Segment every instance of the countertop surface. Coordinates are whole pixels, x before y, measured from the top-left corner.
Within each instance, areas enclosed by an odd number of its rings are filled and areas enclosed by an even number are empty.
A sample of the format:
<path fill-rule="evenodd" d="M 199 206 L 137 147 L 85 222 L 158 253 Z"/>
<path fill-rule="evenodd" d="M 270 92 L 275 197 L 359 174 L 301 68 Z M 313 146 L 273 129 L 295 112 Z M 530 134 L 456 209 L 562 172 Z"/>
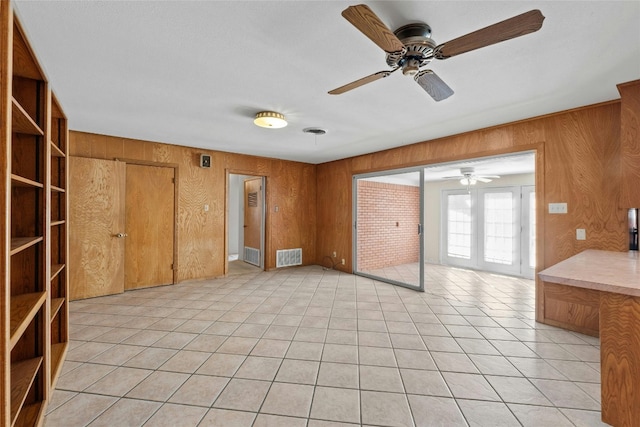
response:
<path fill-rule="evenodd" d="M 640 259 L 638 251 L 618 252 L 595 250 L 586 250 L 540 272 L 539 276 L 543 281 L 596 290 L 640 297 Z"/>

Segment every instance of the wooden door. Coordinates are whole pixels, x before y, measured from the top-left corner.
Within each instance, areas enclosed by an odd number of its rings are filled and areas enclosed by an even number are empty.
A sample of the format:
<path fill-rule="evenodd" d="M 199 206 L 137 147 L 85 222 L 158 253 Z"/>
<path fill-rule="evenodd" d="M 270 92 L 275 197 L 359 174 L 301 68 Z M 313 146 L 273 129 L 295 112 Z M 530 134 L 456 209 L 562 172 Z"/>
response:
<path fill-rule="evenodd" d="M 125 273 L 124 286 L 126 290 L 174 283 L 173 265 L 174 255 L 174 169 L 170 167 L 164 167 L 130 164 L 126 165 L 126 206 Z"/>
<path fill-rule="evenodd" d="M 75 157 L 69 157 L 69 195 L 69 226 L 72 231 L 69 235 L 69 253 L 71 261 L 69 268 L 69 291 L 71 300 L 120 293 L 124 292 L 124 239 L 115 237 L 120 233 L 125 233 L 124 215 L 125 203 L 125 163 L 107 160 Z"/>
<path fill-rule="evenodd" d="M 244 183 L 244 261 L 255 265 L 260 266 L 262 211 L 263 202 L 262 199 L 262 177 L 246 179 Z"/>

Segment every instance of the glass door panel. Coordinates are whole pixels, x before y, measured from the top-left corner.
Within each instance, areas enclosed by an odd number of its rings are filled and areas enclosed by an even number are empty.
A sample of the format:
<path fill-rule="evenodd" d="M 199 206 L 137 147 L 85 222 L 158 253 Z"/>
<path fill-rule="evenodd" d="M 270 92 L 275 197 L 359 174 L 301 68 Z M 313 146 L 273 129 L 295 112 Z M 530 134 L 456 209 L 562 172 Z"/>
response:
<path fill-rule="evenodd" d="M 520 191 L 512 187 L 505 189 L 478 189 L 480 234 L 482 240 L 479 246 L 479 264 L 481 268 L 507 274 L 520 274 L 520 259 L 519 252 L 520 248 L 518 206 Z"/>
<path fill-rule="evenodd" d="M 423 184 L 422 171 L 379 174 L 371 174 L 354 177 L 354 231 L 355 265 L 354 270 L 357 274 L 418 290 L 423 290 L 423 247 L 421 218 L 423 217 Z"/>
<path fill-rule="evenodd" d="M 448 190 L 443 192 L 442 201 L 442 216 L 445 220 L 443 224 L 444 228 L 443 233 L 443 255 L 445 263 L 462 267 L 472 267 L 475 262 L 475 240 L 474 236 L 475 224 L 475 219 L 473 201 L 471 193 L 463 190 Z"/>

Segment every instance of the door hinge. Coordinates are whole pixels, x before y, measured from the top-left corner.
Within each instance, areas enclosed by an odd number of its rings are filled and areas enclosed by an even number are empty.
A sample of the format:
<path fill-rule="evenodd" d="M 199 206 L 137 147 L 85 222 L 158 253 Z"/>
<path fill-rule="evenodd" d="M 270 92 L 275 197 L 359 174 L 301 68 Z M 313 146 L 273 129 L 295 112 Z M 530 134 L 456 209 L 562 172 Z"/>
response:
<path fill-rule="evenodd" d="M 174 185 L 175 183 L 175 178 L 171 178 L 171 181 Z"/>
<path fill-rule="evenodd" d="M 174 270 L 174 264 L 171 264 L 170 267 L 171 270 Z"/>

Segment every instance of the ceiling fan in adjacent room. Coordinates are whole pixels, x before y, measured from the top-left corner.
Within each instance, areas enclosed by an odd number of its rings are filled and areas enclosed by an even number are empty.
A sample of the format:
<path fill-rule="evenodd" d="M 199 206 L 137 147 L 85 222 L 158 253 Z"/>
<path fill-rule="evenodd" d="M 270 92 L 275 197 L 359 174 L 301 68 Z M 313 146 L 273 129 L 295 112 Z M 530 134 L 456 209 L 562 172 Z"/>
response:
<path fill-rule="evenodd" d="M 461 184 L 466 186 L 469 191 L 471 185 L 475 185 L 478 181 L 481 182 L 486 183 L 490 182 L 494 179 L 498 179 L 501 177 L 497 175 L 476 175 L 473 167 L 464 167 L 460 169 L 460 175 L 443 177 L 443 179 L 448 180 L 459 180 Z"/>
<path fill-rule="evenodd" d="M 401 68 L 404 75 L 413 76 L 414 80 L 436 101 L 441 101 L 451 96 L 455 92 L 431 70 L 424 68 L 432 59 L 443 60 L 467 52 L 534 32 L 540 29 L 545 18 L 539 10 L 532 10 L 438 45 L 431 37 L 431 27 L 425 23 L 412 23 L 391 31 L 368 6 L 363 4 L 347 7 L 341 15 L 377 45 L 386 52 L 386 61 L 391 70 L 380 71 L 332 90 L 328 94 L 340 94 L 388 76 Z"/>

